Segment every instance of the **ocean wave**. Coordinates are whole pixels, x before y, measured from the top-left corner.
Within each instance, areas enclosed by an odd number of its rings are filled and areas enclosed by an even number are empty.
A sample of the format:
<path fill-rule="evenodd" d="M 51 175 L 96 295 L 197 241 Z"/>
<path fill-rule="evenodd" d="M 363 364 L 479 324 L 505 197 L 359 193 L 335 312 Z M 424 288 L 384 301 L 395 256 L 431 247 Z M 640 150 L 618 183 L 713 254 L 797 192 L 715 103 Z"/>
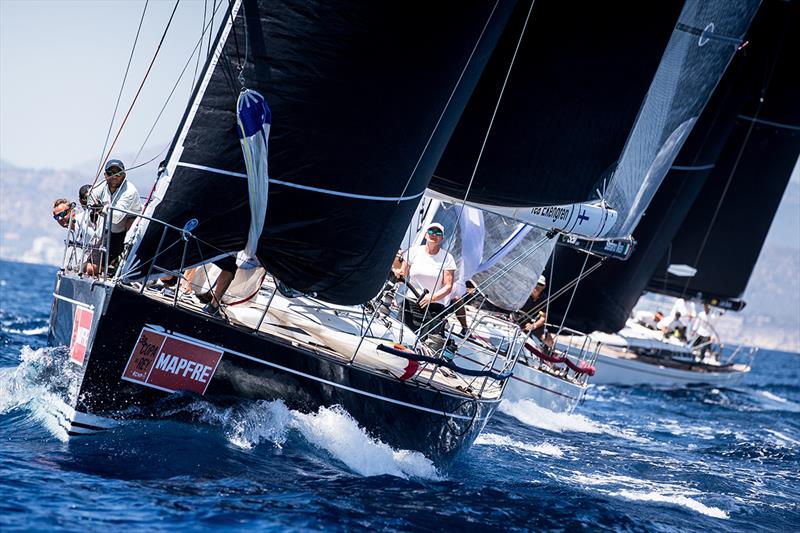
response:
<path fill-rule="evenodd" d="M 610 426 L 593 421 L 584 415 L 577 414 L 557 413 L 542 407 L 530 400 L 523 400 L 515 401 L 503 400 L 499 407 L 499 411 L 512 417 L 529 426 L 548 431 L 560 433 L 569 432 L 597 434 L 606 434 L 637 442 L 647 442 L 648 440 L 637 435 L 632 431 L 627 429 L 623 430 L 617 429 Z"/>
<path fill-rule="evenodd" d="M 337 406 L 330 408 L 322 407 L 315 413 L 307 414 L 293 411 L 293 427 L 300 431 L 307 441 L 324 450 L 356 472 L 364 476 L 389 475 L 406 478 L 410 477 L 430 479 L 440 479 L 440 475 L 431 461 L 419 452 L 404 450 L 395 450 L 386 444 L 372 437 L 343 409 Z"/>
<path fill-rule="evenodd" d="M 24 335 L 29 336 L 33 336 L 42 335 L 48 332 L 49 326 L 41 326 L 41 327 L 22 329 L 10 328 L 5 330 L 7 333 Z"/>
<path fill-rule="evenodd" d="M 685 507 L 693 511 L 715 518 L 728 519 L 728 513 L 721 509 L 705 505 L 696 499 L 705 495 L 702 492 L 682 485 L 667 483 L 660 483 L 628 476 L 605 473 L 584 474 L 578 471 L 563 479 L 582 486 L 590 486 L 592 491 L 614 497 L 621 497 L 629 500 L 664 503 Z"/>
<path fill-rule="evenodd" d="M 198 400 L 176 409 L 162 411 L 162 416 L 169 417 L 187 413 L 200 422 L 221 427 L 229 443 L 240 449 L 251 449 L 262 443 L 269 443 L 277 447 L 283 447 L 291 432 L 298 434 L 304 441 L 321 450 L 354 472 L 365 477 L 384 475 L 391 475 L 402 478 L 441 479 L 441 475 L 432 462 L 420 452 L 405 450 L 396 450 L 370 435 L 341 407 L 322 407 L 312 414 L 288 409 L 282 401 L 259 401 L 221 408 L 202 400 Z"/>
<path fill-rule="evenodd" d="M 761 403 L 761 407 L 763 407 L 767 410 L 774 410 L 792 412 L 800 412 L 800 404 L 797 403 L 765 390 L 758 391 L 758 395 L 762 398 Z"/>
<path fill-rule="evenodd" d="M 663 494 L 656 492 L 641 492 L 626 490 L 610 493 L 611 496 L 619 496 L 628 500 L 671 504 L 685 507 L 691 510 L 713 518 L 728 519 L 729 517 L 728 513 L 718 508 L 705 505 L 686 496 L 671 494 Z"/>
<path fill-rule="evenodd" d="M 34 350 L 26 346 L 19 353 L 20 363 L 15 367 L 0 367 L 0 416 L 18 410 L 25 410 L 27 418 L 37 421 L 55 437 L 63 441 L 67 440 L 67 421 L 64 414 L 69 408 L 64 400 L 64 395 L 74 390 L 75 374 L 67 360 L 63 349 L 43 348 Z"/>
<path fill-rule="evenodd" d="M 556 445 L 546 442 L 536 445 L 522 442 L 514 439 L 506 435 L 501 435 L 490 433 L 480 434 L 476 440 L 474 445 L 501 446 L 541 455 L 545 455 L 559 458 L 564 456 L 564 451 Z"/>

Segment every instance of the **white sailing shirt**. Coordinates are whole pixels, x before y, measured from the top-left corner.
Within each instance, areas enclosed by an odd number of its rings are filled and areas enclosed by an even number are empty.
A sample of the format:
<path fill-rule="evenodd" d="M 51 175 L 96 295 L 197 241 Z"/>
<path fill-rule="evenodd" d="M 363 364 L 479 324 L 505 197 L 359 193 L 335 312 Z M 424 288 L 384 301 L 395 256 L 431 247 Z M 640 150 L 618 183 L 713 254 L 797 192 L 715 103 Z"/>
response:
<path fill-rule="evenodd" d="M 432 256 L 428 254 L 426 245 L 421 245 L 410 249 L 408 253 L 409 269 L 409 283 L 413 283 L 416 288 L 422 289 L 426 289 L 432 294 L 443 287 L 444 271 L 450 270 L 455 271 L 457 267 L 455 260 L 451 254 L 442 249 L 436 254 Z M 445 305 L 449 304 L 451 298 L 452 292 L 437 302 Z"/>
<path fill-rule="evenodd" d="M 117 190 L 112 195 L 106 183 L 100 184 L 94 188 L 92 192 L 98 202 L 141 214 L 142 208 L 141 200 L 138 191 L 132 183 L 125 179 Z M 118 233 L 126 231 L 127 227 L 126 220 L 129 215 L 123 212 L 118 211 L 114 211 L 111 221 L 111 229 L 112 233 Z"/>
<path fill-rule="evenodd" d="M 713 312 L 707 314 L 704 309 L 696 316 L 694 328 L 695 333 L 697 336 L 710 337 L 712 336 L 712 330 L 710 322 L 715 316 Z"/>

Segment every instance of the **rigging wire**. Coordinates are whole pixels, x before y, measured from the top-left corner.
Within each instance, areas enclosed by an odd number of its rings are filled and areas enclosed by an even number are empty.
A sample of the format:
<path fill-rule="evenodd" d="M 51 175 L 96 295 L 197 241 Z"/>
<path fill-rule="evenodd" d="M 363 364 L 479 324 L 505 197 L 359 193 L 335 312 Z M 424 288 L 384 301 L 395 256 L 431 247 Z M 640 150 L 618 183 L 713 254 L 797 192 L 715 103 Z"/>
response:
<path fill-rule="evenodd" d="M 211 57 L 212 51 L 212 47 L 213 25 L 214 17 L 212 14 L 211 21 L 211 25 L 210 27 L 207 48 L 207 59 Z M 212 12 L 216 14 L 217 8 L 217 0 L 213 0 L 212 5 Z"/>
<path fill-rule="evenodd" d="M 134 159 L 134 164 L 141 154 L 171 99 L 196 52 L 199 56 L 201 55 L 203 39 L 206 31 L 210 31 L 210 28 L 213 24 L 213 19 L 217 12 L 212 12 L 211 19 L 207 26 L 201 34 L 200 38 L 190 53 L 188 58 L 183 68 L 166 99 L 162 107 L 136 155 Z M 163 154 L 169 147 L 170 142 L 159 154 Z"/>
<path fill-rule="evenodd" d="M 398 196 L 404 197 L 409 186 L 418 168 L 421 163 L 434 136 L 437 131 L 452 100 L 474 56 L 488 26 L 493 17 L 499 3 L 495 1 L 495 4 L 477 40 L 452 90 L 448 99 L 443 108 L 419 157 L 406 182 L 401 194 Z M 401 202 L 398 199 L 398 205 Z"/>
<path fill-rule="evenodd" d="M 506 72 L 504 80 L 498 95 L 497 100 L 479 151 L 475 163 L 470 179 L 461 202 L 459 214 L 457 218 L 456 225 L 460 224 L 465 205 L 482 159 L 483 154 L 493 127 L 494 122 L 500 105 L 521 44 L 526 32 L 532 10 L 535 0 L 531 0 L 531 3 L 513 53 Z M 434 288 L 438 282 L 438 279 L 442 277 L 444 264 L 442 263 Z M 423 315 L 423 323 L 427 317 L 430 306 L 426 306 L 425 312 Z"/>
<path fill-rule="evenodd" d="M 171 24 L 178 6 L 181 0 L 176 0 L 174 7 L 152 59 L 132 101 L 112 143 L 102 160 L 100 167 L 104 165 L 113 149 L 122 132 L 125 125 L 142 90 L 160 50 Z M 92 185 L 92 189 L 96 185 L 102 169 L 98 168 L 96 176 Z"/>
<path fill-rule="evenodd" d="M 565 310 L 563 314 L 561 322 L 555 336 L 554 343 L 554 347 L 557 343 L 559 335 L 563 332 L 565 323 L 578 288 L 579 283 L 585 271 L 588 260 L 590 254 L 586 252 L 584 261 L 579 273 L 578 278 L 573 288 L 573 290 Z M 590 251 L 594 243 L 589 246 Z M 552 269 L 551 271 L 551 279 L 552 277 Z"/>
<path fill-rule="evenodd" d="M 720 196 L 697 253 L 694 261 L 694 265 L 698 264 L 706 246 L 711 232 L 721 208 L 745 150 L 749 142 L 750 137 L 759 117 L 780 56 L 780 51 L 786 38 L 787 28 L 785 25 L 780 44 L 776 49 L 778 50 L 774 57 L 767 77 L 762 87 L 755 113 L 750 121 L 747 131 L 728 176 L 726 183 Z M 688 277 L 681 292 L 681 297 L 685 296 L 692 278 Z"/>
<path fill-rule="evenodd" d="M 137 44 L 149 2 L 149 0 L 146 0 L 139 23 L 133 45 L 129 57 L 128 61 L 112 115 L 104 143 L 97 171 L 98 175 L 103 164 L 104 155 L 105 153 L 116 116 L 121 98 L 126 82 L 131 64 Z"/>
<path fill-rule="evenodd" d="M 200 48 L 197 53 L 197 57 L 194 72 L 192 78 L 193 81 L 192 86 L 192 90 L 199 81 L 197 75 L 199 67 L 200 58 L 202 54 L 202 38 L 205 34 L 205 30 L 207 14 L 207 4 L 208 0 L 204 0 L 204 4 L 203 19 L 201 27 L 201 44 Z"/>

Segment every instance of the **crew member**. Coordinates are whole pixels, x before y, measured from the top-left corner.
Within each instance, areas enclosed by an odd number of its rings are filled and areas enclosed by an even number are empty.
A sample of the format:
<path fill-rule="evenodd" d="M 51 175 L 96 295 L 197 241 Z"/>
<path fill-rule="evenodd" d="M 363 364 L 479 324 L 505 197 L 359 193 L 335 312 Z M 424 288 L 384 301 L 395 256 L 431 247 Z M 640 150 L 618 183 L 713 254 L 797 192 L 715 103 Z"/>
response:
<path fill-rule="evenodd" d="M 524 331 L 529 332 L 531 336 L 536 338 L 545 343 L 552 348 L 555 343 L 550 333 L 546 331 L 546 325 L 547 315 L 544 309 L 533 311 L 543 303 L 542 296 L 547 283 L 545 275 L 540 275 L 526 302 L 520 310 L 512 315 L 516 322 Z"/>
<path fill-rule="evenodd" d="M 138 190 L 130 181 L 126 180 L 126 174 L 123 162 L 117 159 L 111 159 L 106 163 L 104 172 L 105 183 L 96 185 L 90 194 L 100 203 L 104 205 L 138 214 L 143 210 Z M 108 217 L 110 221 L 110 235 L 108 255 L 109 264 L 114 263 L 119 257 L 124 249 L 125 237 L 127 231 L 135 219 L 135 215 L 115 210 Z"/>
<path fill-rule="evenodd" d="M 414 288 L 419 294 L 419 299 L 414 298 L 407 292 L 404 301 L 403 321 L 410 329 L 420 329 L 420 336 L 432 330 L 439 334 L 443 334 L 444 326 L 441 316 L 436 324 L 429 324 L 421 328 L 423 322 L 430 322 L 432 318 L 441 315 L 450 300 L 456 269 L 456 262 L 452 255 L 441 247 L 444 236 L 444 228 L 442 224 L 435 222 L 428 226 L 425 236 L 426 243 L 409 249 L 407 259 L 394 265 L 392 270 L 396 276 L 403 278 L 408 286 Z"/>

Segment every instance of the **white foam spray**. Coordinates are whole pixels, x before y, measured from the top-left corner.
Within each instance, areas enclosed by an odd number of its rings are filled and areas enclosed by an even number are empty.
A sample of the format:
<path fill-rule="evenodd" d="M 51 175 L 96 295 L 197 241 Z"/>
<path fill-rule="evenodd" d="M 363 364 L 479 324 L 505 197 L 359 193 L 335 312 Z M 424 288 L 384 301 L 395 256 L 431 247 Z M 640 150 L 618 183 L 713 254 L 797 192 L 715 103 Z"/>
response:
<path fill-rule="evenodd" d="M 564 451 L 553 443 L 545 442 L 536 445 L 519 441 L 505 435 L 501 435 L 490 433 L 486 433 L 480 435 L 475 442 L 476 445 L 496 446 L 510 448 L 539 455 L 545 455 L 560 458 L 564 456 Z"/>
<path fill-rule="evenodd" d="M 575 432 L 595 434 L 603 433 L 638 442 L 647 442 L 647 440 L 635 434 L 630 429 L 621 430 L 602 424 L 597 423 L 583 415 L 577 414 L 557 413 L 544 408 L 529 400 L 510 401 L 504 400 L 500 405 L 499 410 L 504 413 L 515 418 L 526 425 L 548 431 L 560 433 L 567 432 Z"/>

